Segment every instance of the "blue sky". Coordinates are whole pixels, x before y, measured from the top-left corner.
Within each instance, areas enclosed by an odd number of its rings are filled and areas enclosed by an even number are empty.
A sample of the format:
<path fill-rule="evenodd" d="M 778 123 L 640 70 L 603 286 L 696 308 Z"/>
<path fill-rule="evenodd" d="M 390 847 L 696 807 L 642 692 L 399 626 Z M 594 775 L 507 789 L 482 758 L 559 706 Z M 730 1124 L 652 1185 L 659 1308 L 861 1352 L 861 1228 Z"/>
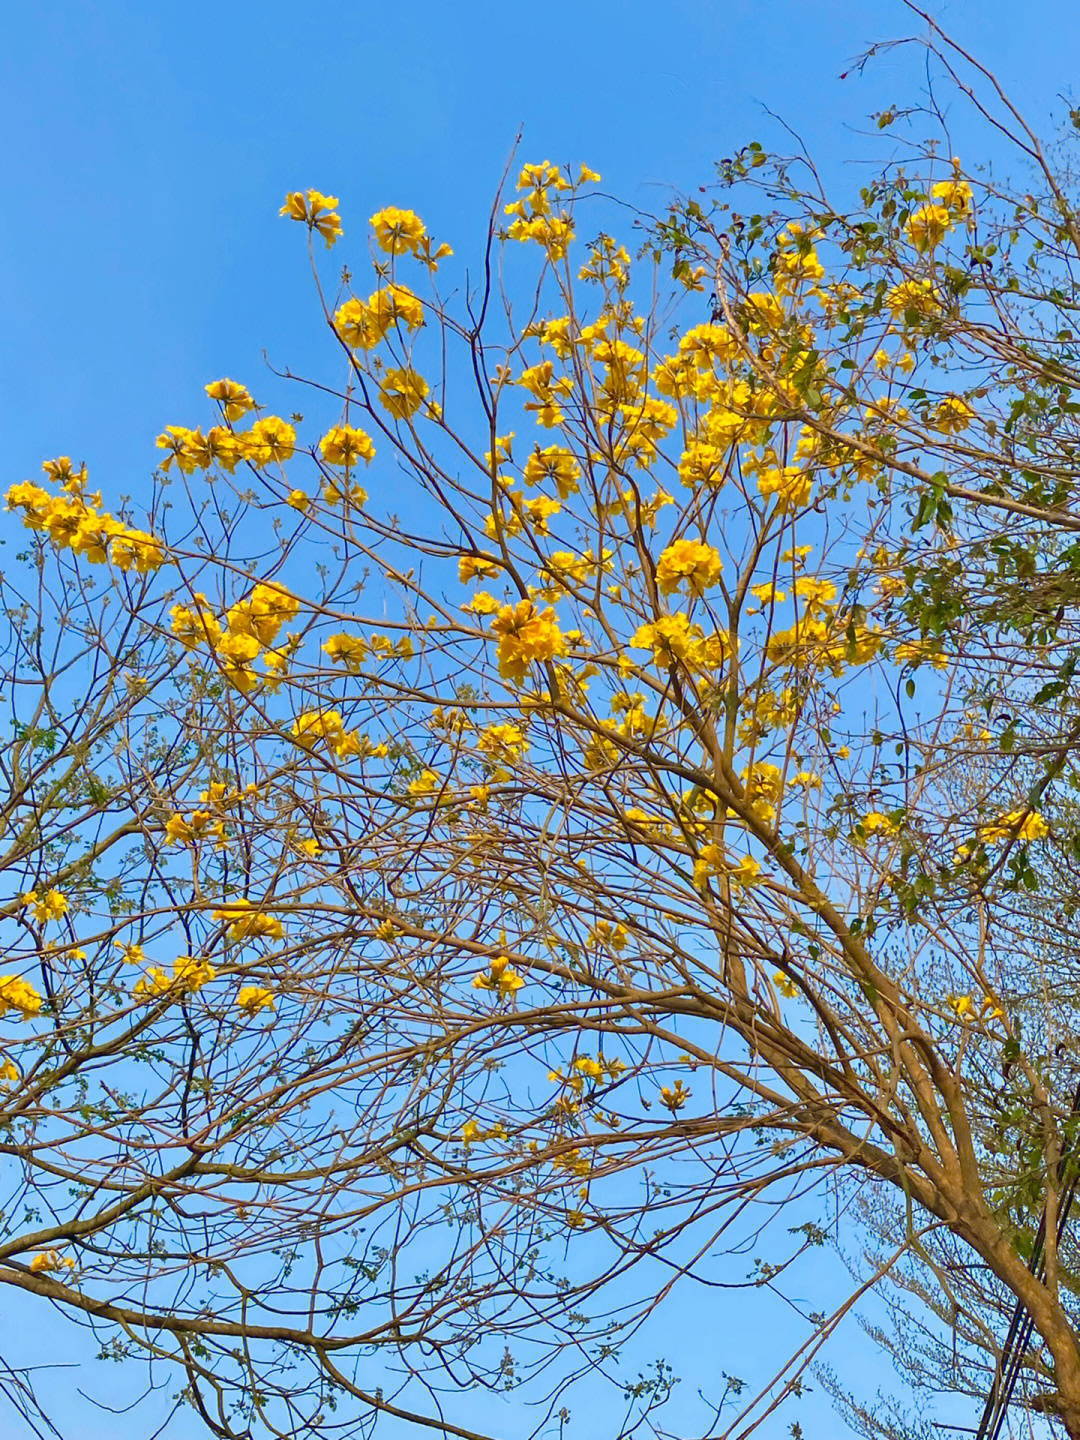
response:
<path fill-rule="evenodd" d="M 35 0 L 7 16 L 0 76 L 4 205 L 0 211 L 0 440 L 7 479 L 28 478 L 46 455 L 71 452 L 110 491 L 138 492 L 153 462 L 153 437 L 166 422 L 192 417 L 205 381 L 225 372 L 256 382 L 263 352 L 300 370 L 321 338 L 295 232 L 275 215 L 286 189 L 312 185 L 339 195 L 350 239 L 374 209 L 386 203 L 411 206 L 460 251 L 474 241 L 519 125 L 524 157 L 590 162 L 613 192 L 645 209 L 659 208 L 669 191 L 709 181 L 712 161 L 750 138 L 781 142 L 766 105 L 799 130 L 827 173 L 847 188 L 858 175 L 844 161 L 877 146 L 852 134 L 867 113 L 909 94 L 920 78 L 913 53 L 885 55 L 862 77 L 837 78 L 869 41 L 910 32 L 915 22 L 899 3 L 700 0 L 523 3 L 337 0 L 241 0 L 211 5 L 199 0 Z M 1047 23 L 1021 26 L 1009 0 L 957 0 L 938 9 L 959 36 L 991 64 L 1038 124 L 1044 123 L 1080 49 L 1080 15 L 1056 0 L 1034 5 Z"/>
<path fill-rule="evenodd" d="M 660 209 L 670 191 L 709 182 L 713 161 L 751 139 L 787 145 L 766 106 L 798 130 L 840 198 L 852 197 L 861 174 L 852 157 L 884 156 L 883 141 L 858 134 L 868 112 L 909 99 L 921 80 L 914 52 L 885 54 L 863 76 L 838 77 L 869 42 L 912 32 L 918 22 L 897 2 L 708 0 L 554 0 L 550 3 L 329 0 L 234 0 L 228 5 L 192 0 L 38 0 L 9 9 L 0 64 L 0 194 L 0 438 L 4 485 L 35 475 L 44 457 L 63 452 L 90 463 L 92 480 L 112 498 L 145 490 L 155 458 L 154 437 L 165 425 L 205 419 L 204 383 L 226 373 L 258 387 L 265 348 L 271 360 L 305 373 L 324 344 L 296 228 L 276 216 L 286 190 L 312 185 L 340 196 L 347 243 L 360 243 L 366 216 L 385 203 L 412 207 L 462 255 L 479 241 L 499 174 L 520 127 L 522 158 L 585 161 L 603 173 L 604 188 L 645 210 Z M 994 71 L 1036 127 L 1046 128 L 1080 53 L 1080 11 L 1054 0 L 1018 8 L 1012 0 L 956 0 L 933 13 Z M 696 1364 L 738 1368 L 724 1351 L 734 1337 L 757 1351 L 769 1345 L 770 1313 L 756 1294 L 725 1327 L 720 1348 L 689 1319 L 681 1342 L 689 1378 Z M 813 1403 L 800 1414 L 808 1438 L 836 1430 L 827 1409 Z M 108 1436 L 121 1432 L 80 1412 L 65 1435 Z M 762 1433 L 786 1434 L 787 1415 Z M 49 1335 L 50 1354 L 67 1351 Z"/>

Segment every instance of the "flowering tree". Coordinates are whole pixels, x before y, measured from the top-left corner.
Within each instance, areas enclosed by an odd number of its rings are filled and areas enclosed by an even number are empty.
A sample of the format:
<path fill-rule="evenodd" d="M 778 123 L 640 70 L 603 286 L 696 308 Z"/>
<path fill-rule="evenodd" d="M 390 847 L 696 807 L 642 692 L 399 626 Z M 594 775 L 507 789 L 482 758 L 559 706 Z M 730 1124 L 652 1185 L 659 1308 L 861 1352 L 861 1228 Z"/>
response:
<path fill-rule="evenodd" d="M 745 1283 L 782 1289 L 786 1269 L 822 1241 L 822 1191 L 863 1202 L 878 1246 L 859 1290 L 893 1281 L 925 1303 L 905 1359 L 941 1388 L 985 1394 L 1014 1305 L 1034 1323 L 1021 1394 L 1080 1436 L 1080 1342 L 1073 1314 L 1074 1252 L 1061 1223 L 1075 1184 L 1070 1051 L 1077 997 L 1038 894 L 1065 923 L 1075 907 L 1077 742 L 1074 673 L 1077 210 L 1033 136 L 999 108 L 1043 184 L 1016 197 L 923 150 L 884 171 L 852 213 L 754 147 L 721 166 L 720 185 L 625 243 L 596 229 L 599 175 L 528 163 L 491 216 L 478 285 L 442 295 L 451 253 L 410 210 L 382 209 L 370 220 L 370 282 L 326 269 L 343 229 L 336 197 L 290 193 L 281 212 L 306 233 L 329 349 L 318 379 L 208 383 L 202 408 L 164 431 L 153 496 L 135 514 L 64 457 L 6 494 L 30 534 L 3 581 L 11 739 L 5 753 L 2 1151 L 5 1177 L 0 1281 L 92 1327 L 107 1355 L 167 1361 L 185 1373 L 179 1397 L 218 1436 L 352 1433 L 380 1414 L 466 1437 L 488 1433 L 458 1392 L 521 1388 L 541 1429 L 579 1377 L 611 1379 L 635 1425 L 669 1394 L 671 1372 L 628 1381 L 623 1352 L 688 1276 L 715 1278 L 751 1234 L 770 1252 Z M 709 1391 L 709 1431 L 741 1433 L 791 1395 L 852 1301 L 806 1316 L 805 1344 L 759 1392 Z M 255 401 L 274 385 L 315 414 L 284 419 Z"/>

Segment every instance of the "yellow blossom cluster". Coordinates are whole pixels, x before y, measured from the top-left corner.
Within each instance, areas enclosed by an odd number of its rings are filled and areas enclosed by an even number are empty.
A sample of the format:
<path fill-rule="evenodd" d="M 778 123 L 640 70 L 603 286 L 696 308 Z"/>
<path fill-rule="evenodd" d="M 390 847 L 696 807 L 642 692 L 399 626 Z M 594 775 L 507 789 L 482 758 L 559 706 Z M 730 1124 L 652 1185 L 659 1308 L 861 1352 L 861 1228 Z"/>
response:
<path fill-rule="evenodd" d="M 660 1103 L 666 1108 L 670 1110 L 673 1114 L 684 1107 L 692 1092 L 678 1079 L 672 1087 L 664 1086 L 660 1088 Z"/>
<path fill-rule="evenodd" d="M 514 218 L 507 231 L 509 238 L 520 242 L 533 241 L 543 247 L 551 261 L 565 259 L 574 235 L 573 221 L 569 211 L 553 211 L 553 202 L 557 196 L 572 188 L 557 166 L 545 161 L 524 166 L 517 180 L 518 199 L 504 206 L 504 213 Z"/>
<path fill-rule="evenodd" d="M 1010 839 L 1029 841 L 1045 838 L 1050 832 L 1045 820 L 1039 812 L 1033 810 L 1017 809 L 1000 816 L 994 821 L 980 828 L 979 837 L 982 842 L 988 844 Z"/>
<path fill-rule="evenodd" d="M 43 1002 L 42 997 L 32 984 L 19 976 L 9 975 L 0 975 L 0 1016 L 4 1015 L 9 1009 L 18 1011 L 21 1019 L 30 1019 L 36 1017 L 39 1013 Z"/>
<path fill-rule="evenodd" d="M 408 287 L 396 282 L 379 288 L 366 301 L 353 297 L 343 302 L 334 315 L 335 328 L 342 341 L 353 350 L 371 351 L 384 340 L 391 328 L 404 326 L 407 331 L 416 331 L 424 322 L 423 304 Z"/>
<path fill-rule="evenodd" d="M 500 675 L 518 685 L 524 683 L 533 663 L 545 663 L 566 654 L 566 641 L 559 629 L 554 609 L 539 611 L 531 600 L 525 599 L 512 606 L 502 606 L 492 622 L 492 630 L 498 638 L 497 658 Z"/>
<path fill-rule="evenodd" d="M 368 464 L 374 457 L 375 449 L 370 437 L 361 429 L 344 424 L 333 428 L 320 440 L 320 452 L 326 464 L 350 468 L 361 460 Z"/>
<path fill-rule="evenodd" d="M 486 1128 L 481 1127 L 480 1122 L 474 1118 L 467 1121 L 461 1128 L 461 1141 L 466 1146 L 491 1139 L 505 1140 L 509 1137 L 504 1123 L 500 1122 Z"/>
<path fill-rule="evenodd" d="M 777 251 L 774 270 L 774 280 L 777 293 L 782 296 L 789 295 L 804 284 L 815 285 L 825 277 L 825 270 L 814 247 L 814 242 L 822 238 L 822 231 L 813 228 L 805 229 L 799 221 L 792 221 L 777 238 Z"/>
<path fill-rule="evenodd" d="M 217 972 L 214 966 L 203 958 L 184 955 L 175 959 L 171 976 L 158 965 L 150 964 L 144 975 L 133 987 L 134 998 L 141 1001 L 150 1002 L 167 995 L 178 998 L 198 992 L 202 986 L 215 978 Z"/>
<path fill-rule="evenodd" d="M 50 1249 L 33 1255 L 28 1269 L 35 1274 L 61 1272 L 65 1270 L 72 1270 L 76 1268 L 76 1262 L 72 1258 L 61 1256 L 56 1249 Z"/>
<path fill-rule="evenodd" d="M 379 401 L 394 419 L 409 420 L 421 409 L 430 390 L 425 379 L 410 367 L 390 367 L 385 370 L 379 382 Z"/>
<path fill-rule="evenodd" d="M 946 1002 L 952 1010 L 957 1020 L 970 1023 L 981 1020 L 1006 1019 L 1006 1012 L 997 1000 L 991 995 L 984 996 L 981 1005 L 977 1007 L 975 999 L 971 994 L 952 994 L 946 997 Z"/>
<path fill-rule="evenodd" d="M 905 227 L 908 237 L 918 252 L 923 253 L 933 250 L 944 238 L 954 223 L 954 217 L 947 206 L 939 203 L 927 202 L 916 208 L 909 218 Z"/>
<path fill-rule="evenodd" d="M 21 510 L 26 528 L 44 533 L 57 550 L 69 549 L 92 564 L 113 563 L 118 569 L 144 575 L 154 573 L 165 561 L 165 551 L 160 541 L 147 532 L 131 528 L 99 509 L 102 499 L 100 493 L 86 494 L 87 477 L 85 467 L 75 470 L 69 456 L 45 462 L 43 467 L 49 479 L 61 486 L 61 493 L 55 494 L 30 481 L 13 484 L 5 494 L 7 509 Z"/>
<path fill-rule="evenodd" d="M 213 919 L 227 925 L 227 939 L 234 944 L 256 939 L 280 940 L 284 938 L 284 928 L 281 920 L 276 916 L 269 914 L 246 898 L 236 898 L 213 910 Z"/>
<path fill-rule="evenodd" d="M 371 753 L 371 748 L 357 732 L 346 730 L 342 716 L 337 709 L 303 711 L 293 723 L 290 733 L 296 743 L 310 750 L 320 743 L 326 745 L 341 760 Z"/>
<path fill-rule="evenodd" d="M 663 550 L 657 562 L 656 581 L 661 594 L 670 594 L 685 585 L 691 594 L 701 595 L 718 581 L 722 568 L 721 556 L 714 547 L 702 541 L 677 540 Z"/>
<path fill-rule="evenodd" d="M 804 613 L 790 629 L 774 632 L 768 640 L 766 650 L 768 659 L 778 666 L 815 670 L 826 668 L 835 675 L 840 675 L 847 666 L 864 664 L 879 653 L 884 638 L 879 632 L 860 624 L 849 626 L 833 614 L 826 618 Z"/>
<path fill-rule="evenodd" d="M 226 844 L 223 821 L 216 819 L 210 810 L 196 809 L 185 814 L 176 812 L 167 819 L 164 829 L 164 836 L 167 844 L 192 846 L 202 839 L 212 839 L 219 848 Z"/>
<path fill-rule="evenodd" d="M 690 621 L 686 614 L 678 612 L 639 627 L 630 641 L 632 648 L 652 651 L 653 664 L 668 669 L 680 662 L 692 668 L 713 671 L 720 669 L 726 661 L 729 651 L 728 641 L 720 634 L 706 635 L 702 627 Z"/>
<path fill-rule="evenodd" d="M 43 893 L 36 890 L 27 892 L 22 896 L 22 906 L 30 910 L 34 918 L 42 924 L 61 919 L 68 911 L 69 907 L 67 897 L 60 891 L 53 888 Z"/>
<path fill-rule="evenodd" d="M 272 1010 L 276 1007 L 273 994 L 268 988 L 256 985 L 247 985 L 239 988 L 235 998 L 235 1005 L 249 1016 L 254 1016 L 263 1010 Z"/>
<path fill-rule="evenodd" d="M 287 669 L 287 653 L 273 647 L 281 629 L 299 613 L 300 601 L 278 583 L 258 583 L 248 596 L 234 603 L 224 614 L 225 625 L 216 617 L 203 594 L 195 593 L 189 602 L 176 604 L 169 610 L 172 634 L 189 650 L 204 644 L 210 647 L 217 663 L 230 684 L 247 694 L 262 680 L 274 689 Z M 266 675 L 261 675 L 252 668 L 262 653 Z"/>
<path fill-rule="evenodd" d="M 310 231 L 317 231 L 323 238 L 329 249 L 343 233 L 337 207 L 339 203 L 338 198 L 325 195 L 312 188 L 304 192 L 289 192 L 279 213 L 299 222 L 306 223 Z"/>
<path fill-rule="evenodd" d="M 472 981 L 473 988 L 496 992 L 505 997 L 513 996 L 525 983 L 524 979 L 510 964 L 508 956 L 500 955 L 491 960 L 488 970 L 475 975 Z"/>
<path fill-rule="evenodd" d="M 289 461 L 295 452 L 297 439 L 295 427 L 280 417 L 270 415 L 257 420 L 246 432 L 220 425 L 212 427 L 204 435 L 201 428 L 168 425 L 157 438 L 157 447 L 167 452 L 161 468 L 167 472 L 174 464 L 182 474 L 188 475 L 198 471 L 208 471 L 216 465 L 231 475 L 242 461 L 261 471 Z M 244 392 L 237 400 L 222 402 L 226 413 L 239 411 L 251 398 L 242 387 L 234 387 Z M 230 386 L 234 382 L 222 381 L 206 387 L 209 393 L 217 386 Z"/>

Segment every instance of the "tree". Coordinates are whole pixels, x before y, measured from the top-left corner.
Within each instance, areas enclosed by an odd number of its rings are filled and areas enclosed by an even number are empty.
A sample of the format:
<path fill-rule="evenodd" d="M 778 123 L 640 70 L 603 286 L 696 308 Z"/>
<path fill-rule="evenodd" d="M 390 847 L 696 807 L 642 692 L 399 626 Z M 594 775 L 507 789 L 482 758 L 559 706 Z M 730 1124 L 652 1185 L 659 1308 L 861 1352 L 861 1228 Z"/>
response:
<path fill-rule="evenodd" d="M 0 1281 L 93 1327 L 108 1355 L 145 1354 L 183 1368 L 182 1395 L 214 1435 L 354 1433 L 378 1413 L 467 1437 L 480 1433 L 446 1390 L 522 1388 L 544 1425 L 580 1376 L 609 1378 L 627 1398 L 626 1431 L 668 1398 L 672 1372 L 629 1380 L 622 1350 L 651 1315 L 755 1236 L 768 1253 L 746 1283 L 781 1288 L 786 1269 L 825 1240 L 818 1200 L 827 1191 L 862 1204 L 875 1256 L 858 1281 L 922 1300 L 900 1350 L 925 1384 L 984 1395 L 1015 1304 L 1034 1321 L 1019 1399 L 1080 1435 L 1075 1247 L 1057 1225 L 1074 1187 L 1076 987 L 1059 941 L 1077 905 L 1076 426 L 1077 209 L 1066 159 L 1053 163 L 991 83 L 936 30 L 929 49 L 1030 161 L 1035 179 L 1018 195 L 923 146 L 885 167 L 854 209 L 831 205 L 812 170 L 750 148 L 720 166 L 717 189 L 638 231 L 635 258 L 617 237 L 577 238 L 603 203 L 594 172 L 527 163 L 491 214 L 480 270 L 447 297 L 439 287 L 451 254 L 411 211 L 386 208 L 371 218 L 371 282 L 331 274 L 342 226 L 336 197 L 290 193 L 282 213 L 305 230 L 329 349 L 325 376 L 278 378 L 315 416 L 267 414 L 242 383 L 214 380 L 198 427 L 170 425 L 148 504 L 108 503 L 67 457 L 6 494 L 31 535 L 3 582 L 13 739 L 5 752 L 5 939 L 2 1148 L 7 1176 Z M 794 1393 L 851 1301 L 807 1318 L 806 1343 L 759 1396 L 727 1381 L 706 1429 L 741 1433 Z"/>

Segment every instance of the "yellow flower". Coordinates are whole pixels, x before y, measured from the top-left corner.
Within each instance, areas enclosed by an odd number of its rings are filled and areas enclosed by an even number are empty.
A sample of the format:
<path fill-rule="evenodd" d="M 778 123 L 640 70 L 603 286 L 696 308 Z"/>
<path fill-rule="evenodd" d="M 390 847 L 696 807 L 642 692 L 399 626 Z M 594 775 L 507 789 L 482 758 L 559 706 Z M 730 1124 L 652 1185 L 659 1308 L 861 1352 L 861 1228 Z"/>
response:
<path fill-rule="evenodd" d="M 582 1178 L 589 1176 L 591 1172 L 591 1160 L 575 1148 L 563 1153 L 553 1156 L 551 1162 L 554 1169 Z"/>
<path fill-rule="evenodd" d="M 970 206 L 973 196 L 972 187 L 968 182 L 955 178 L 951 180 L 936 183 L 932 186 L 931 193 L 934 199 L 939 200 L 948 210 L 959 213 L 965 212 Z"/>
<path fill-rule="evenodd" d="M 264 1009 L 273 1010 L 275 1004 L 272 992 L 268 989 L 255 985 L 240 986 L 235 998 L 234 1004 L 248 1015 L 252 1017 Z"/>
<path fill-rule="evenodd" d="M 484 556 L 467 555 L 460 558 L 458 565 L 458 577 L 462 584 L 476 578 L 488 579 L 497 576 L 501 568 L 499 563 L 494 560 Z"/>
<path fill-rule="evenodd" d="M 290 733 L 300 744 L 308 745 L 320 740 L 329 743 L 336 743 L 344 732 L 344 724 L 341 714 L 336 710 L 302 712 L 293 724 Z"/>
<path fill-rule="evenodd" d="M 559 191 L 568 190 L 570 186 L 557 166 L 546 159 L 538 163 L 530 163 L 523 166 L 516 183 L 516 189 L 520 191 L 532 189 L 534 193 L 549 189 Z"/>
<path fill-rule="evenodd" d="M 316 230 L 324 239 L 330 249 L 343 232 L 339 215 L 336 210 L 339 202 L 337 198 L 325 195 L 311 188 L 305 192 L 289 192 L 279 213 L 296 221 L 307 223 L 309 230 Z"/>
<path fill-rule="evenodd" d="M 602 1079 L 605 1074 L 604 1066 L 597 1060 L 587 1056 L 582 1056 L 575 1059 L 573 1063 L 573 1069 L 586 1078 L 595 1080 Z"/>
<path fill-rule="evenodd" d="M 245 693 L 256 683 L 257 677 L 250 667 L 251 662 L 258 656 L 260 648 L 258 639 L 253 635 L 230 632 L 222 637 L 216 648 L 216 655 L 227 680 Z"/>
<path fill-rule="evenodd" d="M 796 578 L 793 588 L 794 595 L 805 602 L 805 610 L 822 609 L 837 597 L 837 589 L 833 582 L 813 576 L 803 575 Z"/>
<path fill-rule="evenodd" d="M 739 886 L 747 887 L 756 883 L 760 875 L 761 867 L 760 863 L 752 857 L 746 855 L 728 873 L 732 882 Z"/>
<path fill-rule="evenodd" d="M 271 646 L 277 637 L 282 625 L 295 618 L 300 608 L 300 601 L 283 587 L 275 583 L 260 583 L 255 586 L 249 596 L 230 607 L 227 616 L 230 635 L 253 636 L 260 646 Z"/>
<path fill-rule="evenodd" d="M 149 1002 L 171 991 L 173 980 L 161 967 L 155 965 L 150 967 L 145 976 L 136 983 L 133 989 L 134 998 Z"/>
<path fill-rule="evenodd" d="M 547 480 L 554 481 L 560 498 L 565 500 L 578 491 L 578 482 L 581 476 L 581 469 L 572 452 L 560 446 L 554 445 L 541 450 L 538 446 L 526 462 L 523 471 L 523 479 L 526 486 L 532 486 Z"/>
<path fill-rule="evenodd" d="M 291 458 L 295 450 L 296 432 L 293 425 L 276 416 L 269 416 L 255 422 L 249 431 L 236 437 L 246 458 L 258 468 L 264 468 L 273 463 L 283 463 Z"/>
<path fill-rule="evenodd" d="M 31 482 L 20 482 L 9 487 L 5 495 L 6 508 L 11 509 L 22 507 L 24 512 L 24 524 L 30 528 L 41 528 L 45 513 L 55 502 L 53 497 L 44 488 Z"/>
<path fill-rule="evenodd" d="M 11 1085 L 19 1082 L 21 1075 L 17 1066 L 10 1059 L 5 1058 L 2 1064 L 0 1064 L 0 1081 L 5 1085 Z"/>
<path fill-rule="evenodd" d="M 684 1107 L 692 1092 L 686 1088 L 681 1080 L 677 1080 L 673 1087 L 662 1086 L 660 1093 L 660 1102 L 673 1113 Z"/>
<path fill-rule="evenodd" d="M 497 657 L 500 674 L 514 683 L 522 684 L 533 662 L 545 663 L 566 654 L 566 642 L 559 629 L 554 609 L 539 612 L 532 601 L 527 599 L 518 602 L 515 606 L 502 606 L 492 624 L 492 630 L 498 636 Z"/>
<path fill-rule="evenodd" d="M 49 1273 L 66 1269 L 75 1269 L 76 1263 L 73 1259 L 60 1256 L 57 1250 L 51 1249 L 35 1255 L 32 1259 L 29 1267 L 32 1273 Z"/>
<path fill-rule="evenodd" d="M 31 909 L 35 919 L 43 924 L 60 919 L 67 913 L 69 907 L 66 896 L 58 889 L 51 889 L 42 895 L 35 891 L 28 892 L 22 896 L 22 907 Z"/>
<path fill-rule="evenodd" d="M 659 558 L 656 569 L 656 582 L 662 594 L 671 594 L 685 582 L 690 593 L 698 595 L 717 583 L 722 569 L 722 564 L 718 551 L 707 543 L 690 540 L 678 540 L 663 550 Z"/>
<path fill-rule="evenodd" d="M 938 648 L 940 642 L 927 638 L 926 640 L 902 642 L 896 645 L 892 656 L 898 663 L 910 663 L 917 666 L 925 661 L 936 669 L 946 668 L 949 662 L 946 654 Z"/>
<path fill-rule="evenodd" d="M 198 991 L 203 985 L 214 978 L 216 974 L 215 968 L 207 960 L 187 955 L 176 957 L 173 968 L 173 982 L 178 988 L 191 993 Z"/>
<path fill-rule="evenodd" d="M 222 636 L 222 626 L 209 609 L 206 596 L 200 592 L 193 595 L 193 603 L 172 605 L 169 612 L 171 633 L 188 649 L 193 649 L 201 643 L 216 645 Z"/>
<path fill-rule="evenodd" d="M 371 439 L 363 430 L 347 425 L 333 427 L 322 439 L 319 446 L 326 464 L 350 467 L 360 460 L 370 463 L 375 454 L 375 448 Z"/>
<path fill-rule="evenodd" d="M 803 787 L 809 790 L 819 790 L 823 787 L 820 775 L 804 770 L 796 773 L 789 782 L 792 787 Z"/>
<path fill-rule="evenodd" d="M 946 998 L 949 1005 L 953 1010 L 957 1018 L 961 1020 L 974 1017 L 975 1012 L 973 998 L 969 995 L 951 995 Z"/>
<path fill-rule="evenodd" d="M 20 1012 L 20 1018 L 24 1020 L 36 1017 L 40 1011 L 43 999 L 32 984 L 18 976 L 10 975 L 0 975 L 0 1016 L 4 1015 L 9 1008 Z"/>
<path fill-rule="evenodd" d="M 910 217 L 905 228 L 909 238 L 919 253 L 924 253 L 935 248 L 941 241 L 955 222 L 948 208 L 943 205 L 926 203 L 914 211 Z"/>
<path fill-rule="evenodd" d="M 778 329 L 785 321 L 785 313 L 781 304 L 775 296 L 765 292 L 749 293 L 746 298 L 746 306 L 749 330 L 756 333 Z"/>
<path fill-rule="evenodd" d="M 333 507 L 343 504 L 347 507 L 361 509 L 367 504 L 368 494 L 365 488 L 359 485 L 350 485 L 346 483 L 331 481 L 324 486 L 322 496 L 327 505 Z"/>
<path fill-rule="evenodd" d="M 886 294 L 885 303 L 894 316 L 911 312 L 923 317 L 932 316 L 940 311 L 941 306 L 937 295 L 929 279 L 914 279 L 904 281 L 893 287 Z"/>
<path fill-rule="evenodd" d="M 370 220 L 377 242 L 384 251 L 395 256 L 405 254 L 415 255 L 426 234 L 425 226 L 418 216 L 410 210 L 402 210 L 396 207 L 386 207 L 372 216 Z"/>
<path fill-rule="evenodd" d="M 515 724 L 491 724 L 477 736 L 477 747 L 482 753 L 505 757 L 517 757 L 523 755 L 529 748 L 529 743 L 521 726 Z"/>
<path fill-rule="evenodd" d="M 228 902 L 213 911 L 213 920 L 228 923 L 228 939 L 235 943 L 258 938 L 284 939 L 283 924 L 278 917 L 258 912 L 250 900 L 239 898 Z"/>
<path fill-rule="evenodd" d="M 807 505 L 811 492 L 812 479 L 811 472 L 798 466 L 773 467 L 762 470 L 757 477 L 758 490 L 764 499 L 775 495 L 781 509 L 797 509 Z"/>
<path fill-rule="evenodd" d="M 698 370 L 711 370 L 736 358 L 738 351 L 738 343 L 726 328 L 717 324 L 705 323 L 692 328 L 684 333 L 679 342 L 679 350 Z"/>
<path fill-rule="evenodd" d="M 942 400 L 933 418 L 934 427 L 946 434 L 956 434 L 967 428 L 974 416 L 974 411 L 959 396 L 949 396 Z"/>
<path fill-rule="evenodd" d="M 354 349 L 371 350 L 384 338 L 389 322 L 389 312 L 377 314 L 363 301 L 357 298 L 351 298 L 342 304 L 334 314 L 334 324 L 337 332 L 345 344 Z"/>
<path fill-rule="evenodd" d="M 190 843 L 194 837 L 194 831 L 181 814 L 177 813 L 172 815 L 166 822 L 164 834 L 167 844 L 181 844 Z"/>
<path fill-rule="evenodd" d="M 461 608 L 479 616 L 498 613 L 503 607 L 502 603 L 485 591 L 479 591 Z"/>
<path fill-rule="evenodd" d="M 1026 841 L 1038 840 L 1046 837 L 1050 831 L 1040 812 L 1017 809 L 1003 815 L 980 829 L 980 838 L 985 844 L 1011 838 Z"/>
<path fill-rule="evenodd" d="M 777 991 L 784 997 L 789 999 L 796 998 L 800 993 L 798 985 L 782 971 L 776 971 L 772 978 Z"/>
<path fill-rule="evenodd" d="M 633 648 L 653 651 L 653 662 L 658 665 L 670 666 L 679 661 L 694 663 L 701 657 L 702 650 L 703 632 L 699 626 L 691 624 L 685 614 L 679 612 L 642 626 L 636 631 L 630 642 Z"/>
<path fill-rule="evenodd" d="M 255 401 L 245 386 L 226 378 L 207 384 L 205 390 L 209 397 L 220 402 L 225 419 L 232 421 L 240 418 L 245 414 L 256 408 Z"/>
<path fill-rule="evenodd" d="M 863 830 L 867 835 L 882 831 L 890 832 L 896 829 L 895 823 L 889 816 L 880 812 L 869 812 L 862 819 L 860 823 Z"/>
<path fill-rule="evenodd" d="M 549 534 L 547 521 L 553 516 L 561 511 L 561 503 L 553 498 L 542 496 L 521 502 L 518 496 L 513 496 L 515 504 L 520 503 L 521 510 L 527 519 L 533 532 L 539 535 Z"/>
<path fill-rule="evenodd" d="M 497 992 L 505 996 L 511 996 L 524 985 L 525 981 L 509 964 L 508 956 L 500 955 L 491 961 L 488 973 L 480 973 L 474 976 L 472 983 L 473 988 Z"/>
<path fill-rule="evenodd" d="M 125 529 L 113 538 L 111 548 L 111 560 L 122 570 L 134 569 L 139 574 L 153 573 L 164 563 L 165 555 L 160 543 L 153 535 L 137 530 Z"/>
<path fill-rule="evenodd" d="M 415 294 L 404 285 L 392 284 L 372 293 L 367 302 L 368 308 L 377 326 L 385 333 L 391 325 L 403 324 L 410 330 L 418 329 L 424 322 L 423 304 Z"/>
<path fill-rule="evenodd" d="M 722 485 L 726 477 L 727 451 L 716 445 L 701 441 L 692 441 L 682 454 L 678 468 L 681 482 L 685 488 L 695 489 L 702 485 L 715 490 Z"/>
<path fill-rule="evenodd" d="M 433 793 L 440 788 L 442 781 L 437 772 L 426 768 L 420 775 L 409 784 L 408 791 L 413 796 L 422 797 Z"/>
<path fill-rule="evenodd" d="M 386 370 L 379 386 L 380 401 L 392 416 L 399 419 L 409 419 L 420 409 L 429 391 L 427 383 L 422 377 L 410 368 L 391 368 Z"/>
<path fill-rule="evenodd" d="M 520 216 L 508 227 L 507 236 L 518 242 L 535 241 L 543 247 L 552 261 L 566 258 L 569 247 L 575 236 L 572 220 L 569 215 L 534 214 L 530 217 Z"/>
<path fill-rule="evenodd" d="M 368 655 L 368 644 L 362 636 L 341 633 L 333 636 L 321 647 L 333 663 L 342 665 L 352 673 L 357 673 Z"/>
<path fill-rule="evenodd" d="M 116 536 L 124 534 L 125 527 L 109 515 L 99 515 L 93 511 L 88 511 L 80 521 L 70 540 L 72 552 L 84 557 L 92 564 L 104 564 L 109 558 L 108 546 Z"/>

